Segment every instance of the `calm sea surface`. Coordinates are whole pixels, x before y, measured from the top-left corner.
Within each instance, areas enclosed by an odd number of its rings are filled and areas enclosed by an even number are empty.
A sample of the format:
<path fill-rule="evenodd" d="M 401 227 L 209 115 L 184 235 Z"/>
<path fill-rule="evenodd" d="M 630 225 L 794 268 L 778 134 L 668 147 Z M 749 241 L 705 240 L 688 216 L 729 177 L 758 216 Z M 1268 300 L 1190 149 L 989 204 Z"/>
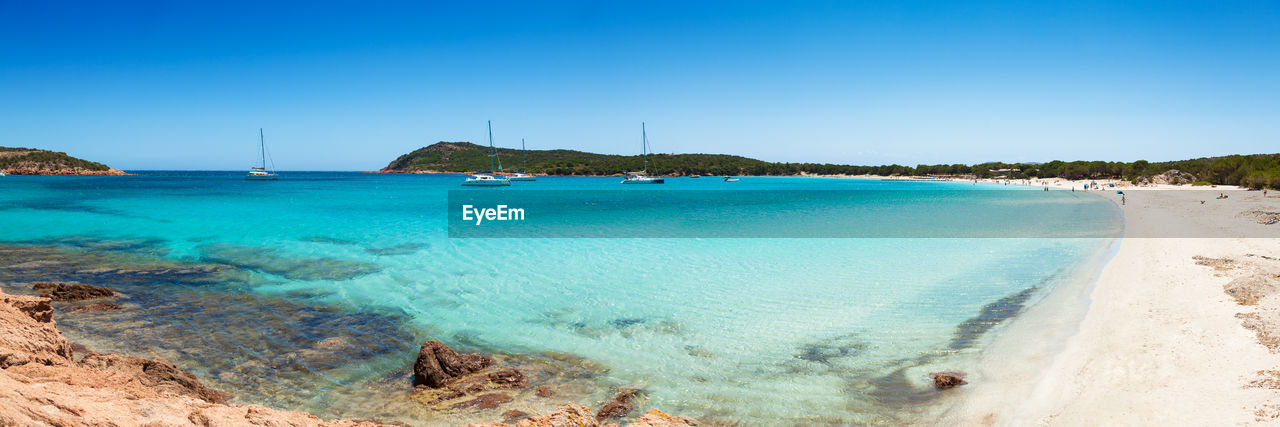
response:
<path fill-rule="evenodd" d="M 881 197 L 818 201 L 877 225 L 877 238 L 693 238 L 698 222 L 665 222 L 663 238 L 449 238 L 446 214 L 448 191 L 460 189 L 458 176 L 283 172 L 278 182 L 245 182 L 240 172 L 141 172 L 129 177 L 3 177 L 0 185 L 0 283 L 71 279 L 113 287 L 124 294 L 125 311 L 104 313 L 60 313 L 58 320 L 67 335 L 96 349 L 169 357 L 244 401 L 312 411 L 326 417 L 374 418 L 426 425 L 501 419 L 500 413 L 437 412 L 409 409 L 409 369 L 421 340 L 435 337 L 462 349 L 497 353 L 530 369 L 573 371 L 534 376 L 561 391 L 546 402 L 517 399 L 511 406 L 535 412 L 570 400 L 596 407 L 617 386 L 644 389 L 648 406 L 709 420 L 753 424 L 904 422 L 931 417 L 946 402 L 930 387 L 929 371 L 972 369 L 984 346 L 1004 321 L 1063 283 L 1081 279 L 1072 271 L 1104 249 L 1110 238 L 1020 238 L 1015 230 L 1119 230 L 1123 219 L 1111 203 L 1095 195 L 989 185 L 807 178 L 745 178 L 730 184 L 716 178 L 668 178 L 661 190 L 697 190 L 708 206 L 716 206 L 716 191 L 732 185 L 737 199 L 746 191 L 872 190 Z M 951 216 L 945 204 L 906 208 L 938 194 L 991 205 L 993 215 L 1008 211 L 1000 203 L 1017 204 L 1023 215 L 1008 220 L 1008 238 L 895 238 L 894 229 L 915 237 Z M 549 190 L 543 200 L 592 190 L 631 191 L 616 178 L 542 178 L 496 191 Z M 767 223 L 778 227 L 776 213 L 796 207 L 764 196 L 757 204 L 734 206 L 745 227 Z M 658 205 L 644 214 L 650 218 L 689 216 Z M 822 221 L 796 221 L 807 233 L 821 235 Z M 586 223 L 623 228 L 596 213 Z"/>

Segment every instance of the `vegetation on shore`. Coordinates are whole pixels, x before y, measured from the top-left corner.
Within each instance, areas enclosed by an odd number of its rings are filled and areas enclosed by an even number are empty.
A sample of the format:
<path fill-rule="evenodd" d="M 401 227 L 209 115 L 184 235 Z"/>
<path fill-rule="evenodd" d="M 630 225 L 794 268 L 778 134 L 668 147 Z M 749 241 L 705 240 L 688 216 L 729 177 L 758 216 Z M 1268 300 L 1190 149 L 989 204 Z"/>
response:
<path fill-rule="evenodd" d="M 104 164 L 76 158 L 61 152 L 19 147 L 0 147 L 0 170 L 9 174 L 22 175 L 63 174 L 123 175 L 123 172 L 112 168 Z"/>
<path fill-rule="evenodd" d="M 1045 163 L 1012 163 L 994 162 L 969 165 L 964 164 L 907 166 L 895 165 L 866 166 L 810 163 L 774 163 L 738 156 L 718 154 L 651 154 L 648 173 L 665 176 L 702 175 L 870 175 L 893 176 L 939 176 L 1024 179 L 1033 178 L 1100 179 L 1120 179 L 1136 181 L 1173 170 L 1193 175 L 1197 181 L 1215 185 L 1237 185 L 1253 188 L 1280 188 L 1280 154 L 1237 155 L 1165 162 L 1052 161 Z M 401 156 L 379 172 L 416 172 L 465 173 L 489 169 L 488 147 L 466 142 L 439 142 Z M 537 174 L 598 176 L 619 174 L 642 169 L 642 157 L 600 154 L 571 150 L 528 150 L 528 172 Z M 520 170 L 521 150 L 498 148 L 495 153 L 506 170 Z"/>

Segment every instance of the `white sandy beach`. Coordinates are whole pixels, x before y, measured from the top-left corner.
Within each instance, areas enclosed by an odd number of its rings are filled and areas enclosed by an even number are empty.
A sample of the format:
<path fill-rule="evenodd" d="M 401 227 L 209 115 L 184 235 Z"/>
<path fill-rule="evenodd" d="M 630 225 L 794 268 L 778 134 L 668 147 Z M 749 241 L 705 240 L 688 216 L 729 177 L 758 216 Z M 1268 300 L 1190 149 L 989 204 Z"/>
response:
<path fill-rule="evenodd" d="M 1259 342 L 1258 334 L 1243 327 L 1237 313 L 1260 313 L 1259 319 L 1275 328 L 1280 321 L 1280 294 L 1264 298 L 1254 306 L 1239 305 L 1222 287 L 1235 278 L 1265 273 L 1271 290 L 1280 285 L 1280 225 L 1261 225 L 1257 215 L 1241 215 L 1247 211 L 1280 212 L 1280 194 L 1240 190 L 1233 187 L 1178 187 L 1140 188 L 1126 187 L 1126 234 L 1091 286 L 1062 290 L 1012 324 L 994 346 L 962 400 L 947 421 L 985 425 L 1234 425 L 1276 420 L 1280 413 L 1280 382 L 1259 375 L 1260 371 L 1280 369 L 1280 357 Z M 1081 322 L 1055 335 L 1035 329 L 1068 318 L 1079 319 L 1079 313 L 1044 313 L 1073 305 L 1086 308 Z M 1191 229 L 1211 233 L 1218 238 L 1186 237 Z M 1228 195 L 1228 199 L 1216 199 L 1217 191 Z M 1025 340 L 1043 340 L 1030 347 Z M 1194 256 L 1219 259 L 1199 261 Z M 1175 189 L 1203 191 L 1152 191 Z"/>

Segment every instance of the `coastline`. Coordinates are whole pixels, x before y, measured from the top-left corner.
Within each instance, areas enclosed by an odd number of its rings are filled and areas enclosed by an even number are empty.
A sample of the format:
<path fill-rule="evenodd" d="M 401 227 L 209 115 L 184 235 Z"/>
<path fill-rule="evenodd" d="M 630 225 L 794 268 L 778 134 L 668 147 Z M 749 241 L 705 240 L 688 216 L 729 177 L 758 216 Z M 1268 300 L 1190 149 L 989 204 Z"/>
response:
<path fill-rule="evenodd" d="M 58 169 L 54 170 L 21 168 L 3 169 L 4 174 L 19 176 L 23 175 L 34 176 L 128 176 L 132 174 L 117 169 L 111 168 L 107 170 Z"/>
<path fill-rule="evenodd" d="M 989 425 L 1079 425 L 1173 423 L 1202 425 L 1250 423 L 1273 419 L 1279 414 L 1270 387 L 1248 386 L 1266 380 L 1260 376 L 1280 365 L 1280 357 L 1263 346 L 1255 334 L 1241 325 L 1236 313 L 1249 312 L 1223 291 L 1223 285 L 1243 273 L 1222 273 L 1206 267 L 1196 257 L 1231 260 L 1237 271 L 1276 271 L 1280 262 L 1257 256 L 1280 253 L 1280 239 L 1246 238 L 1264 225 L 1240 213 L 1260 209 L 1280 210 L 1280 199 L 1225 186 L 1212 189 L 1230 197 L 1201 204 L 1207 192 L 1181 191 L 1201 188 L 1170 186 L 1125 189 L 1129 200 L 1123 207 L 1126 235 L 1114 243 L 1114 255 L 1088 280 L 1063 289 L 1016 318 L 988 349 L 976 375 L 988 381 L 971 386 L 944 419 L 949 422 Z M 1230 237 L 1155 237 L 1168 229 L 1209 228 Z"/>

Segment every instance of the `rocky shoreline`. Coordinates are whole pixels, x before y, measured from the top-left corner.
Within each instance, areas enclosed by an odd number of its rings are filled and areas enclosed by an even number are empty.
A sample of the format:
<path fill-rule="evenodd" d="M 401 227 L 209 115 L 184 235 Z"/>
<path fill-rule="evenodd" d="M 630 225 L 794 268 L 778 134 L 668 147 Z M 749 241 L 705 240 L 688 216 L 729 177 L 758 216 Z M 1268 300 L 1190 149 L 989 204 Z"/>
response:
<path fill-rule="evenodd" d="M 68 340 L 56 327 L 55 310 L 73 312 L 96 306 L 99 311 L 121 310 L 121 305 L 106 300 L 118 295 L 110 289 L 81 283 L 38 282 L 29 286 L 42 296 L 17 295 L 0 292 L 0 425 L 290 425 L 313 426 L 381 426 L 381 422 L 357 420 L 325 420 L 304 412 L 280 410 L 258 405 L 229 404 L 231 395 L 208 386 L 193 374 L 164 359 L 96 352 Z M 511 365 L 511 359 L 498 359 L 487 355 L 458 353 L 440 341 L 428 340 L 420 349 L 414 368 L 413 400 L 441 411 L 475 411 L 497 409 L 514 400 L 512 393 L 520 391 L 545 399 L 557 394 L 550 386 L 534 386 L 522 371 Z M 623 388 L 597 412 L 576 404 L 561 406 L 544 415 L 532 415 L 516 409 L 505 410 L 502 422 L 478 422 L 473 426 L 607 426 L 635 412 L 641 390 Z M 639 427 L 673 427 L 698 425 L 698 421 L 652 409 L 628 425 Z"/>
<path fill-rule="evenodd" d="M 132 174 L 116 169 L 112 168 L 105 170 L 71 169 L 45 169 L 23 168 L 12 168 L 3 170 L 4 173 L 10 175 L 35 175 L 58 176 L 127 176 Z"/>

